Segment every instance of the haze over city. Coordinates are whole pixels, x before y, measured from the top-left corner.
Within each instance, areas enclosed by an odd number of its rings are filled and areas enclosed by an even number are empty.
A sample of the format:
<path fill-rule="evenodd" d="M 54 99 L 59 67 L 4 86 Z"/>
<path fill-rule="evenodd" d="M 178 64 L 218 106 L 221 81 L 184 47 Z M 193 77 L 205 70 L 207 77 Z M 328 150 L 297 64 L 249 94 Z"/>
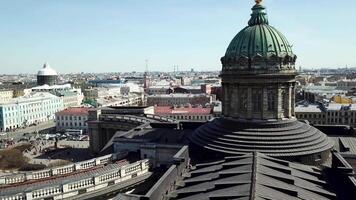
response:
<path fill-rule="evenodd" d="M 105 1 L 79 0 L 75 1 L 67 0 L 58 1 L 36 0 L 1 0 L 0 25 L 1 46 L 0 51 L 0 65 L 1 73 L 11 74 L 24 73 L 35 73 L 37 68 L 47 61 L 61 73 L 82 72 L 100 72 L 145 71 L 145 59 L 149 60 L 150 70 L 163 71 L 173 71 L 173 65 L 177 65 L 182 70 L 220 70 L 221 66 L 220 59 L 224 54 L 226 47 L 239 29 L 246 26 L 249 15 L 250 1 L 242 0 L 225 0 L 221 1 L 209 0 L 175 0 L 161 1 L 157 0 L 143 1 L 135 0 Z M 298 54 L 297 66 L 305 68 L 338 67 L 356 67 L 356 62 L 353 55 L 356 50 L 355 41 L 356 27 L 349 24 L 356 18 L 356 13 L 352 11 L 356 5 L 356 1 L 337 1 L 329 0 L 319 1 L 301 0 L 297 1 L 267 0 L 268 6 L 269 19 L 272 26 L 277 26 L 285 35 L 293 46 L 293 51 Z"/>

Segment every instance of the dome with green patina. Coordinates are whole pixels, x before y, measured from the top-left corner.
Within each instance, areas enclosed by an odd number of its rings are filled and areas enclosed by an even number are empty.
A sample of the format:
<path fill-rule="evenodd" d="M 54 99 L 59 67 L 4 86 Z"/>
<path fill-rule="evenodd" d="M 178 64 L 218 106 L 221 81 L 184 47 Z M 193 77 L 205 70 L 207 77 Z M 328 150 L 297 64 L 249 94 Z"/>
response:
<path fill-rule="evenodd" d="M 231 42 L 227 50 L 225 55 L 222 59 L 222 63 L 226 65 L 238 64 L 241 66 L 252 65 L 256 63 L 266 62 L 270 65 L 274 65 L 278 64 L 282 65 L 294 65 L 296 58 L 292 51 L 292 47 L 287 40 L 284 35 L 275 28 L 269 25 L 269 23 L 265 7 L 258 3 L 252 7 L 252 14 L 247 26 L 237 34 Z M 291 67 L 286 67 L 291 69 Z"/>

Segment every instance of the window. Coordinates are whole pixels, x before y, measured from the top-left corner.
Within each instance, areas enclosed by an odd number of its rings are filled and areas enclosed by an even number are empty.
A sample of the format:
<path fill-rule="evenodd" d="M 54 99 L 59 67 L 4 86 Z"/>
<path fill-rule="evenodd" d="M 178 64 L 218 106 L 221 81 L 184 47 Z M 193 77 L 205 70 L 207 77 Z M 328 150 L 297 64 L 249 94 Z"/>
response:
<path fill-rule="evenodd" d="M 286 90 L 283 90 L 281 94 L 282 102 L 281 100 L 282 105 L 282 109 L 287 109 L 287 96 L 288 98 Z"/>
<path fill-rule="evenodd" d="M 241 88 L 240 97 L 240 106 L 239 104 L 240 110 L 245 111 L 247 111 L 247 94 L 248 96 L 247 91 L 247 89 L 246 88 L 242 89 Z"/>
<path fill-rule="evenodd" d="M 262 94 L 261 89 L 253 89 L 252 92 L 253 99 L 252 97 L 253 111 L 256 112 L 260 112 L 262 109 Z"/>
<path fill-rule="evenodd" d="M 267 101 L 268 104 L 267 107 L 268 105 L 267 109 L 268 111 L 272 111 L 275 110 L 275 92 L 274 94 L 273 90 L 268 90 L 267 95 L 267 99 L 268 103 Z"/>

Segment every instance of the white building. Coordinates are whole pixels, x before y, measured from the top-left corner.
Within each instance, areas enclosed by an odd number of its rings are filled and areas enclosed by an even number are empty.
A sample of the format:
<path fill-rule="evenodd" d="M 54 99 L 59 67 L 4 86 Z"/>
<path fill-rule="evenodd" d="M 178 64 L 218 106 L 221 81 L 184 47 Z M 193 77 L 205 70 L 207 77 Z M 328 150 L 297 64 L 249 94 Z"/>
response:
<path fill-rule="evenodd" d="M 80 108 L 68 108 L 59 112 L 56 113 L 56 129 L 59 131 L 64 131 L 67 129 L 74 129 L 83 130 L 85 133 L 87 129 L 87 123 L 89 112 L 89 108 L 85 108 L 84 107 Z"/>
<path fill-rule="evenodd" d="M 92 99 L 97 100 L 95 99 L 109 97 L 118 96 L 121 94 L 121 90 L 120 87 L 108 88 L 101 87 L 97 87 L 95 88 L 85 89 L 84 91 L 84 95 L 86 99 Z"/>
<path fill-rule="evenodd" d="M 97 103 L 97 107 L 119 106 L 140 106 L 144 104 L 144 95 L 142 94 L 132 94 L 128 95 L 112 96 L 102 98 L 98 98 L 96 101 Z"/>
<path fill-rule="evenodd" d="M 64 84 L 62 85 L 53 85 L 51 86 L 47 85 L 43 85 L 31 88 L 32 93 L 33 92 L 48 92 L 60 97 L 63 99 L 64 107 L 64 108 L 80 106 L 84 98 L 84 96 L 80 88 L 72 88 L 71 84 Z"/>
<path fill-rule="evenodd" d="M 0 104 L 0 131 L 8 131 L 13 129 L 27 126 L 32 124 L 37 123 L 53 120 L 55 117 L 55 113 L 63 109 L 63 101 L 61 98 L 49 93 L 32 93 L 29 95 L 17 98 L 13 98 L 10 102 Z"/>
<path fill-rule="evenodd" d="M 63 99 L 64 107 L 65 108 L 73 107 L 77 107 L 80 106 L 84 98 L 84 95 L 81 93 L 74 91 L 58 91 L 57 90 L 56 95 L 62 98 Z"/>

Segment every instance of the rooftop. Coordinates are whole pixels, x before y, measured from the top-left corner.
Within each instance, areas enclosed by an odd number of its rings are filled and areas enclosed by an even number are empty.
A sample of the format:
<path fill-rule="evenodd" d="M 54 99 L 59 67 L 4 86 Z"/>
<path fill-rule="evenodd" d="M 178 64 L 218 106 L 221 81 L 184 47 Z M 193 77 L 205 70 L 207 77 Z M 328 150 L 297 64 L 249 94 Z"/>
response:
<path fill-rule="evenodd" d="M 242 156 L 228 157 L 214 162 L 196 165 L 192 169 L 185 177 L 187 177 L 178 185 L 182 185 L 171 195 L 177 200 L 198 200 L 221 199 L 289 199 L 320 200 L 335 199 L 336 195 L 329 189 L 327 182 L 323 179 L 323 175 L 321 169 L 311 166 L 294 163 L 270 157 L 260 153 L 250 153 Z"/>
<path fill-rule="evenodd" d="M 344 154 L 356 154 L 356 137 L 354 136 L 330 136 L 328 137 L 334 141 L 334 149 L 338 151 L 338 152 L 342 152 Z M 346 146 L 346 150 L 345 148 Z"/>
<path fill-rule="evenodd" d="M 317 86 L 311 85 L 313 86 L 305 86 L 304 85 L 303 90 L 307 92 L 326 94 L 343 94 L 348 92 L 345 90 L 338 90 L 336 86 Z"/>
<path fill-rule="evenodd" d="M 16 98 L 11 99 L 11 101 L 4 103 L 0 104 L 1 105 L 8 105 L 22 103 L 37 101 L 43 100 L 46 99 L 52 99 L 56 98 L 60 99 L 60 97 L 58 97 L 50 93 L 46 92 L 34 92 L 28 95 L 23 96 Z"/>
<path fill-rule="evenodd" d="M 167 128 L 145 128 L 138 130 L 134 130 L 116 135 L 114 139 L 114 142 L 120 141 L 128 139 L 134 139 L 130 141 L 141 141 L 145 143 L 169 144 L 182 144 L 187 143 L 187 138 L 192 132 L 192 130 L 182 130 Z"/>
<path fill-rule="evenodd" d="M 316 104 L 297 104 L 295 108 L 295 112 L 314 112 L 312 113 L 318 112 L 322 112 L 321 108 L 320 110 L 320 105 Z"/>
<path fill-rule="evenodd" d="M 78 107 L 74 107 L 72 108 L 68 108 L 59 112 L 56 113 L 56 115 L 88 115 L 89 113 L 90 108 L 83 107 L 77 108 Z"/>
<path fill-rule="evenodd" d="M 46 85 L 43 85 L 31 88 L 33 90 L 48 90 L 63 89 L 70 89 L 71 87 L 71 85 L 69 84 L 58 85 L 54 85 L 50 86 L 45 84 Z"/>
<path fill-rule="evenodd" d="M 148 98 L 153 98 L 151 97 L 156 98 L 154 97 L 161 98 L 179 98 L 196 97 L 201 97 L 210 96 L 206 94 L 190 94 L 176 93 L 172 93 L 170 94 L 161 94 L 149 95 Z"/>
<path fill-rule="evenodd" d="M 197 114 L 195 115 L 202 114 L 207 115 L 211 113 L 212 112 L 212 108 L 193 107 L 189 106 L 190 107 L 180 107 L 162 106 L 155 106 L 154 108 L 154 112 L 156 115 L 169 114 Z"/>

